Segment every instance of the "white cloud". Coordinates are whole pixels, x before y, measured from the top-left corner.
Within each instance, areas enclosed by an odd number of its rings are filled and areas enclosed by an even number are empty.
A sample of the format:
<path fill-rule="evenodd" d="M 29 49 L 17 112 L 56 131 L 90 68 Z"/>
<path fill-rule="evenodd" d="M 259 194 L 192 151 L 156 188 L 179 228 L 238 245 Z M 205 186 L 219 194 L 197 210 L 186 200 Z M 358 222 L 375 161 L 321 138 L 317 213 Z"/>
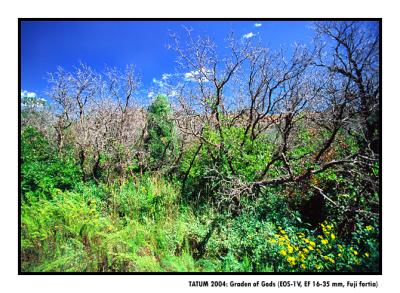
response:
<path fill-rule="evenodd" d="M 197 82 L 198 81 L 208 82 L 208 80 L 205 76 L 205 75 L 209 75 L 211 72 L 212 71 L 205 69 L 207 68 L 201 68 L 200 70 L 192 71 L 185 73 L 184 72 L 184 77 L 185 81 Z"/>
<path fill-rule="evenodd" d="M 159 86 L 160 87 L 164 87 L 166 85 L 164 81 L 162 80 L 158 80 L 155 78 L 153 78 L 152 82 Z"/>
<path fill-rule="evenodd" d="M 36 98 L 37 96 L 38 95 L 34 92 L 30 92 L 26 90 L 22 90 L 21 93 L 21 97 Z"/>
<path fill-rule="evenodd" d="M 165 73 L 163 74 L 162 75 L 162 80 L 166 80 L 170 78 L 172 75 L 172 74 Z"/>
<path fill-rule="evenodd" d="M 21 93 L 21 99 L 22 97 L 21 103 L 22 107 L 33 107 L 42 108 L 44 107 L 46 103 L 46 99 L 42 98 L 38 98 L 37 94 L 34 92 L 30 92 L 26 90 L 22 90 Z"/>
<path fill-rule="evenodd" d="M 178 93 L 176 90 L 172 90 L 168 95 L 171 97 L 178 97 L 179 94 Z"/>
<path fill-rule="evenodd" d="M 257 27 L 261 27 L 262 25 L 262 23 L 255 23 L 254 26 Z"/>
<path fill-rule="evenodd" d="M 166 87 L 170 85 L 169 84 L 171 77 L 175 76 L 175 74 L 167 73 L 163 73 L 160 79 L 153 78 L 152 81 L 155 84 L 162 88 L 162 87 Z"/>
<path fill-rule="evenodd" d="M 242 36 L 243 38 L 248 39 L 254 37 L 255 35 L 255 34 L 251 32 L 249 33 L 248 33 Z"/>
<path fill-rule="evenodd" d="M 150 98 L 154 97 L 155 93 L 152 91 L 150 91 L 147 96 L 149 98 Z"/>
<path fill-rule="evenodd" d="M 186 81 L 195 81 L 198 79 L 195 77 L 199 75 L 199 71 L 192 71 L 190 72 L 184 73 L 184 77 Z"/>

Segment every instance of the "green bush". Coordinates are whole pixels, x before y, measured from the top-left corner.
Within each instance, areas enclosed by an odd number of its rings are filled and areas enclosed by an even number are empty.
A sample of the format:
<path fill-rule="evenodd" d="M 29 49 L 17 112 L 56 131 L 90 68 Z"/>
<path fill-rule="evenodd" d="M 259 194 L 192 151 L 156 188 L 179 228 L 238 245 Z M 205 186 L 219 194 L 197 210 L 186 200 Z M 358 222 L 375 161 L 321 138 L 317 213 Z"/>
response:
<path fill-rule="evenodd" d="M 153 169 L 158 169 L 167 161 L 173 159 L 176 149 L 176 132 L 174 124 L 170 116 L 171 114 L 171 109 L 167 97 L 163 95 L 158 95 L 148 109 L 147 122 L 147 128 L 148 136 L 146 140 L 146 146 L 150 155 L 150 167 Z"/>
<path fill-rule="evenodd" d="M 53 189 L 58 189 L 65 190 L 72 189 L 77 183 L 81 181 L 81 173 L 78 166 L 71 157 L 67 156 L 61 158 L 57 156 L 55 148 L 51 145 L 41 132 L 32 127 L 26 127 L 21 134 L 21 188 L 23 199 L 28 192 L 31 192 L 48 197 L 51 195 Z"/>

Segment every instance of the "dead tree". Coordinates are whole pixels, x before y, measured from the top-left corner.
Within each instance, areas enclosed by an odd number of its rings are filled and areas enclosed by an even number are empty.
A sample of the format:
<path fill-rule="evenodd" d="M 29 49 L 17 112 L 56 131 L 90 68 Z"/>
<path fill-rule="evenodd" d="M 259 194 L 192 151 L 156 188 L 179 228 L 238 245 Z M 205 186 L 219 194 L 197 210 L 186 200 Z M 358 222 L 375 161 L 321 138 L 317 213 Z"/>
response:
<path fill-rule="evenodd" d="M 179 106 L 175 115 L 179 131 L 192 143 L 197 141 L 198 149 L 204 148 L 213 162 L 204 176 L 216 186 L 214 192 L 228 204 L 235 202 L 240 206 L 240 196 L 254 196 L 262 187 L 291 185 L 304 186 L 319 193 L 318 186 L 313 187 L 308 183 L 313 177 L 329 169 L 342 170 L 355 170 L 366 160 L 376 160 L 376 156 L 365 155 L 365 149 L 370 154 L 375 154 L 374 139 L 378 126 L 371 123 L 371 115 L 376 115 L 379 108 L 379 68 L 378 49 L 379 39 L 373 24 L 368 31 L 357 23 L 316 23 L 316 41 L 328 37 L 332 39 L 328 44 L 317 41 L 314 48 L 298 45 L 289 50 L 271 51 L 258 43 L 228 38 L 227 47 L 231 50 L 223 56 L 218 56 L 216 45 L 208 37 L 194 37 L 192 30 L 187 30 L 188 43 L 182 46 L 178 36 L 174 33 L 172 48 L 176 50 L 184 81 L 181 85 L 177 99 Z M 258 171 L 253 181 L 246 180 L 235 165 L 242 158 L 237 158 L 227 144 L 229 138 L 225 135 L 229 128 L 240 128 L 244 135 L 240 144 L 242 154 L 246 142 L 256 143 L 267 139 L 273 147 L 272 155 Z M 345 149 L 340 156 L 334 151 L 339 147 L 344 135 L 357 133 L 357 122 L 360 122 L 365 143 L 361 150 L 353 151 Z M 311 152 L 298 155 L 293 151 L 305 144 L 300 135 L 301 131 L 312 132 L 316 143 Z M 200 151 L 195 151 L 184 180 Z M 211 140 L 208 134 L 211 130 L 216 132 L 218 139 Z M 229 172 L 220 169 L 222 160 L 228 164 Z"/>

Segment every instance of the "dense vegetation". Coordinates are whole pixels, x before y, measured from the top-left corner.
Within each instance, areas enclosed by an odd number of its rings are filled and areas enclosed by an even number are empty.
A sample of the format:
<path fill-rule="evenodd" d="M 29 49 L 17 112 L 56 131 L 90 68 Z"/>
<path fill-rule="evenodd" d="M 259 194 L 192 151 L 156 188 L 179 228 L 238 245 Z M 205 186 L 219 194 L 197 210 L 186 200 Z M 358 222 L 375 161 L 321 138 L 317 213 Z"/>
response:
<path fill-rule="evenodd" d="M 186 71 L 179 82 L 167 77 L 148 108 L 143 107 L 134 97 L 139 83 L 132 66 L 122 72 L 111 67 L 100 74 L 86 65 L 80 65 L 75 72 L 67 72 L 60 68 L 48 77 L 50 104 L 34 98 L 21 97 L 21 232 L 21 271 L 48 272 L 136 272 L 207 271 L 240 272 L 378 272 L 380 268 L 380 204 L 379 189 L 380 123 L 379 34 L 375 23 L 328 22 L 315 24 L 315 49 L 298 46 L 289 52 L 274 52 L 248 41 L 228 39 L 229 54 L 218 59 L 214 44 L 207 38 L 194 38 L 189 30 L 188 43 L 182 44 L 174 34 L 172 48 L 178 52 L 178 61 Z"/>

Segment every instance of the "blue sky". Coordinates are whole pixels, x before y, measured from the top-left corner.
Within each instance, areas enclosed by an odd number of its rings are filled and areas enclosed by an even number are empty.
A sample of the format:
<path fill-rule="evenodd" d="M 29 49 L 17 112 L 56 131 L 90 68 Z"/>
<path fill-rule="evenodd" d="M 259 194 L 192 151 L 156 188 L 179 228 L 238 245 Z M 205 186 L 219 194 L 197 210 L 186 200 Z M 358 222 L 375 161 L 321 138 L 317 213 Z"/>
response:
<path fill-rule="evenodd" d="M 312 23 L 303 21 L 252 21 L 23 21 L 21 28 L 21 90 L 35 93 L 39 96 L 44 97 L 47 84 L 46 78 L 47 72 L 53 72 L 60 66 L 67 70 L 71 70 L 82 61 L 100 72 L 106 66 L 123 68 L 129 64 L 134 64 L 141 76 L 143 92 L 152 87 L 153 79 L 160 79 L 164 73 L 175 73 L 176 62 L 176 53 L 172 50 L 168 50 L 167 45 L 172 42 L 168 33 L 172 31 L 184 36 L 183 26 L 192 28 L 194 34 L 207 35 L 211 37 L 220 48 L 224 47 L 224 39 L 230 31 L 234 32 L 237 38 L 247 37 L 260 38 L 263 43 L 273 49 L 277 49 L 281 46 L 289 46 L 295 42 L 309 44 L 313 35 L 311 27 Z"/>

